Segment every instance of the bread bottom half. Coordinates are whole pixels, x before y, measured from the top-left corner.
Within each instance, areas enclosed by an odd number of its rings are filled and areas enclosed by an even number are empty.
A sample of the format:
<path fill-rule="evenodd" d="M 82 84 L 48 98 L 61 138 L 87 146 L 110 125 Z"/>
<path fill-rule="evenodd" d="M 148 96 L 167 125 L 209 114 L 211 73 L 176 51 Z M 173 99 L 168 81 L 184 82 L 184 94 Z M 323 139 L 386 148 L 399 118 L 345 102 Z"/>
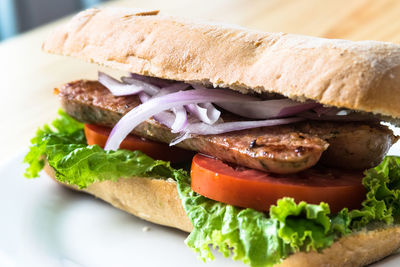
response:
<path fill-rule="evenodd" d="M 56 180 L 54 170 L 46 163 L 44 170 L 51 178 L 64 186 L 80 191 L 88 193 L 109 203 L 115 207 L 125 211 L 145 220 L 158 224 L 176 228 L 190 233 L 193 227 L 184 210 L 177 192 L 176 182 L 171 179 L 164 180 L 135 177 L 127 179 L 121 179 L 116 182 L 108 181 L 93 184 L 83 190 L 78 190 L 76 187 L 60 183 Z M 400 226 L 393 226 L 371 231 L 364 230 L 341 238 L 330 247 L 325 249 L 321 253 L 315 252 L 300 252 L 292 255 L 276 266 L 284 267 L 293 266 L 293 267 L 346 266 L 363 266 L 379 260 L 393 253 L 400 248 Z"/>

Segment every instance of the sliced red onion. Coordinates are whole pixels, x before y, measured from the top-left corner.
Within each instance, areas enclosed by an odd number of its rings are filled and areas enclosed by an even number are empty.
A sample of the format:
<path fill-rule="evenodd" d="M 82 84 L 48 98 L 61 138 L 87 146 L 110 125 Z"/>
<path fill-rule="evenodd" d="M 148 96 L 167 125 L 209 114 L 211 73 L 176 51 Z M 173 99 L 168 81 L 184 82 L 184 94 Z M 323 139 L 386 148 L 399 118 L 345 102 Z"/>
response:
<path fill-rule="evenodd" d="M 188 122 L 187 119 L 187 114 L 186 110 L 183 106 L 179 106 L 179 107 L 172 108 L 172 111 L 175 115 L 175 120 L 171 127 L 170 127 L 173 133 L 177 133 L 182 131 L 186 126 Z M 162 88 L 159 93 L 154 96 L 154 97 L 158 97 L 169 94 L 173 93 L 187 89 L 191 85 L 187 84 L 178 82 L 179 83 L 172 84 L 166 87 Z M 157 120 L 157 115 L 154 115 L 155 119 Z M 197 104 L 193 104 L 191 105 L 195 105 Z M 160 120 L 157 121 L 161 122 Z"/>
<path fill-rule="evenodd" d="M 150 98 L 154 97 L 154 98 L 177 92 L 183 90 L 187 89 L 190 85 L 183 83 L 174 83 L 176 84 L 172 84 L 159 90 L 154 94 L 153 93 L 152 97 L 147 93 L 146 94 L 145 92 L 139 93 L 139 99 L 140 97 L 142 103 L 143 103 L 149 100 Z"/>
<path fill-rule="evenodd" d="M 312 102 L 308 102 L 304 103 L 298 102 L 288 99 L 279 99 L 275 100 L 255 101 L 244 101 L 239 105 L 234 104 L 230 103 L 215 103 L 226 110 L 243 117 L 257 119 L 265 119 L 272 118 L 285 117 L 290 116 L 303 111 L 311 109 L 320 105 L 320 104 Z"/>
<path fill-rule="evenodd" d="M 164 87 L 156 94 L 152 96 L 157 97 L 158 97 L 173 93 L 187 89 L 190 85 L 183 83 L 174 83 L 176 84 L 172 84 L 166 87 Z"/>
<path fill-rule="evenodd" d="M 179 106 L 172 109 L 172 110 L 175 115 L 175 120 L 171 127 L 172 133 L 176 133 L 180 132 L 186 127 L 188 122 L 187 119 L 187 114 L 186 110 L 183 106 Z"/>
<path fill-rule="evenodd" d="M 275 119 L 266 120 L 252 121 L 246 121 L 228 122 L 210 125 L 203 123 L 196 123 L 188 125 L 185 130 L 186 131 L 192 134 L 207 135 L 212 135 L 241 130 L 256 128 L 262 127 L 266 127 L 280 125 L 293 123 L 305 120 L 304 118 L 294 117 L 289 118 Z"/>
<path fill-rule="evenodd" d="M 292 102 L 292 104 L 287 103 L 287 105 L 283 105 L 283 106 L 282 110 L 278 113 L 277 117 L 284 117 L 289 116 L 308 110 L 312 109 L 316 107 L 321 106 L 321 104 L 309 101 L 310 102 L 303 102 L 305 103 L 295 101 L 288 99 L 281 99 L 283 100 L 287 100 Z"/>
<path fill-rule="evenodd" d="M 206 135 L 213 135 L 227 132 L 286 124 L 302 121 L 306 119 L 342 121 L 362 121 L 370 118 L 364 115 L 352 113 L 348 114 L 348 111 L 335 108 L 326 108 L 316 102 L 298 102 L 288 99 L 282 99 L 261 101 L 256 97 L 245 95 L 226 89 L 209 89 L 201 85 L 192 84 L 193 90 L 184 91 L 191 85 L 180 82 L 173 82 L 155 78 L 136 75 L 120 78 L 125 82 L 130 84 L 124 84 L 103 73 L 99 73 L 99 79 L 110 86 L 121 96 L 128 85 L 136 88 L 130 92 L 138 93 L 143 104 L 133 109 L 124 116 L 113 129 L 105 146 L 105 150 L 116 150 L 124 138 L 139 124 L 151 117 L 170 128 L 173 133 L 182 133 L 169 144 L 174 145 L 188 138 L 193 134 Z M 211 101 L 231 112 L 248 118 L 263 119 L 251 121 L 221 122 L 217 123 L 220 117 L 221 112 L 215 108 Z M 186 109 L 194 116 L 188 117 Z M 159 88 L 153 84 L 164 84 Z M 288 117 L 296 114 L 298 117 Z"/>
<path fill-rule="evenodd" d="M 234 102 L 239 103 L 249 98 L 238 93 L 224 89 L 215 89 L 211 90 L 207 89 L 201 89 L 195 90 L 182 91 L 154 98 L 153 98 L 129 111 L 116 125 L 111 132 L 105 147 L 106 150 L 116 150 L 122 141 L 137 125 L 151 117 L 163 111 L 168 110 L 177 106 L 181 106 L 194 103 L 205 103 L 213 101 L 220 102 Z"/>
<path fill-rule="evenodd" d="M 129 83 L 133 82 L 134 79 L 131 77 L 123 76 L 121 77 L 120 78 L 123 83 L 131 84 Z"/>
<path fill-rule="evenodd" d="M 153 116 L 154 119 L 163 124 L 171 128 L 173 133 L 179 132 L 183 130 L 186 126 L 187 124 L 187 114 L 185 109 L 181 106 L 181 107 L 172 108 L 173 113 L 175 114 L 175 118 L 172 118 L 172 114 L 166 111 L 160 112 L 160 113 Z M 141 92 L 143 93 L 139 93 L 139 97 L 142 103 L 146 102 L 151 98 L 148 94 Z"/>
<path fill-rule="evenodd" d="M 195 89 L 209 90 L 210 88 L 205 87 L 205 86 L 198 84 L 189 84 Z"/>
<path fill-rule="evenodd" d="M 167 87 L 163 87 L 163 90 L 165 90 L 173 92 L 185 90 L 190 87 L 190 85 L 185 83 L 180 82 L 176 82 L 178 83 L 171 84 L 168 86 Z"/>
<path fill-rule="evenodd" d="M 217 103 L 217 101 L 212 101 L 223 108 L 228 111 L 246 118 L 261 119 L 275 118 L 284 117 L 290 116 L 301 112 L 321 106 L 321 104 L 313 102 L 304 102 L 304 103 L 291 100 L 292 99 L 282 99 L 259 101 L 259 97 L 253 99 L 258 101 L 244 101 L 239 105 L 232 103 Z M 208 89 L 201 85 L 197 84 L 192 84 L 192 87 L 196 89 Z"/>
<path fill-rule="evenodd" d="M 172 128 L 172 126 L 174 123 L 176 119 L 176 116 L 170 112 L 168 111 L 163 111 L 153 116 L 154 119 L 160 123 L 170 128 Z"/>
<path fill-rule="evenodd" d="M 220 117 L 221 112 L 217 109 L 210 103 L 202 103 L 200 104 L 190 104 L 185 106 L 190 113 L 205 123 L 210 124 L 214 124 Z"/>
<path fill-rule="evenodd" d="M 191 138 L 191 134 L 189 132 L 185 131 L 182 132 L 182 133 L 170 142 L 169 146 L 173 146 L 187 139 Z"/>
<path fill-rule="evenodd" d="M 146 102 L 152 97 L 146 93 L 142 92 L 138 94 L 139 98 L 140 99 L 142 103 Z"/>
<path fill-rule="evenodd" d="M 175 120 L 175 119 L 171 113 L 167 111 L 163 111 L 153 116 L 154 119 L 164 125 L 170 128 L 171 128 Z M 140 94 L 139 92 L 139 97 L 142 103 L 144 103 L 148 101 L 148 100 L 152 98 L 147 94 L 143 92 L 141 92 Z"/>
<path fill-rule="evenodd" d="M 109 89 L 112 94 L 116 96 L 133 95 L 143 91 L 143 87 L 131 84 L 121 83 L 121 82 L 106 74 L 102 72 L 98 72 L 98 81 L 104 86 L 108 89 Z"/>
<path fill-rule="evenodd" d="M 130 81 L 130 78 L 132 79 L 139 80 L 144 82 L 149 83 L 158 87 L 166 87 L 173 83 L 176 83 L 176 81 L 173 81 L 159 78 L 155 77 L 145 76 L 133 73 L 131 73 L 131 77 L 126 77 L 124 78 L 126 81 Z"/>
<path fill-rule="evenodd" d="M 187 124 L 187 113 L 183 106 L 178 106 L 171 109 L 172 111 L 175 115 L 175 119 L 172 125 L 171 124 L 169 119 L 168 123 L 165 119 L 161 119 L 160 116 L 156 115 L 152 116 L 161 123 L 170 127 L 173 133 L 181 132 L 186 126 Z M 154 97 L 155 98 L 165 95 L 177 92 L 183 90 L 187 89 L 190 85 L 183 83 L 175 83 L 161 89 Z"/>

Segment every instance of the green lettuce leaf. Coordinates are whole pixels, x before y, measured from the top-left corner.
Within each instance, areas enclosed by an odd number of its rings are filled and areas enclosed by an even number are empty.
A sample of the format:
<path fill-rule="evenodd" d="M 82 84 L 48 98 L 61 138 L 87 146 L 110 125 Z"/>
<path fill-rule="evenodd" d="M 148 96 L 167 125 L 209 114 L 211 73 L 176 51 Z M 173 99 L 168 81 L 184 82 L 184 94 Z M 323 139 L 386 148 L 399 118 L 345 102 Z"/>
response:
<path fill-rule="evenodd" d="M 70 117 L 64 112 L 60 110 L 59 117 L 52 124 L 53 127 L 46 125 L 38 130 L 35 137 L 31 141 L 32 145 L 24 160 L 24 162 L 29 164 L 25 174 L 28 178 L 37 177 L 44 164 L 44 156 L 48 161 L 49 165 L 55 170 L 56 178 L 61 182 L 78 186 L 80 188 L 84 188 L 95 182 L 99 182 L 107 180 L 115 181 L 119 178 L 124 177 L 140 176 L 145 177 L 158 177 L 161 179 L 172 178 L 177 175 L 181 175 L 182 171 L 176 170 L 171 167 L 169 162 L 158 160 L 154 160 L 143 153 L 139 151 L 118 150 L 116 151 L 105 151 L 97 145 L 89 146 L 87 145 L 83 130 L 83 125 Z"/>
<path fill-rule="evenodd" d="M 31 139 L 31 144 L 32 144 L 28 153 L 24 158 L 24 162 L 29 164 L 25 172 L 25 177 L 30 178 L 39 177 L 39 172 L 43 169 L 44 163 L 43 157 L 50 148 L 55 146 L 72 145 L 71 149 L 77 145 L 86 146 L 86 140 L 83 131 L 83 124 L 76 121 L 61 110 L 59 110 L 59 117 L 52 122 L 52 127 L 47 124 L 37 130 L 35 137 Z"/>
<path fill-rule="evenodd" d="M 359 210 L 352 210 L 349 214 L 352 221 L 352 226 L 357 229 L 366 226 L 372 222 L 383 222 L 387 224 L 391 224 L 400 217 L 400 157 L 391 156 L 387 156 L 380 165 L 365 172 L 365 177 L 363 180 L 363 184 L 367 190 L 366 199 L 362 204 L 362 208 Z"/>
<path fill-rule="evenodd" d="M 188 246 L 198 253 L 203 260 L 214 259 L 209 246 L 217 247 L 226 257 L 230 256 L 252 266 L 270 266 L 279 262 L 293 253 L 298 251 L 321 250 L 329 246 L 338 238 L 375 222 L 390 224 L 397 221 L 400 215 L 400 157 L 388 157 L 377 167 L 367 171 L 363 183 L 367 190 L 367 196 L 362 209 L 349 211 L 345 208 L 337 214 L 331 215 L 327 204 L 314 205 L 303 202 L 296 204 L 293 199 L 285 198 L 278 201 L 276 206 L 271 207 L 269 214 L 249 209 L 242 209 L 211 200 L 197 194 L 191 190 L 189 172 L 172 168 L 168 162 L 153 159 L 138 151 L 119 150 L 115 151 L 105 151 L 98 146 L 87 146 L 82 125 L 60 110 L 60 117 L 50 125 L 46 125 L 37 131 L 36 136 L 31 140 L 32 145 L 24 161 L 29 164 L 25 175 L 30 178 L 37 177 L 46 159 L 54 169 L 58 180 L 84 188 L 95 182 L 109 180 L 115 181 L 121 177 L 141 176 L 145 177 L 174 178 L 177 182 L 177 188 L 185 210 L 194 227 L 186 242 Z"/>
<path fill-rule="evenodd" d="M 336 237 L 334 233 L 330 233 L 331 227 L 330 219 L 328 215 L 330 213 L 328 204 L 322 203 L 319 205 L 311 205 L 304 202 L 297 204 L 290 198 L 279 199 L 277 205 L 270 208 L 270 217 L 275 218 L 280 221 L 279 235 L 285 242 L 290 245 L 293 251 L 308 251 L 312 249 L 316 250 L 330 246 Z"/>

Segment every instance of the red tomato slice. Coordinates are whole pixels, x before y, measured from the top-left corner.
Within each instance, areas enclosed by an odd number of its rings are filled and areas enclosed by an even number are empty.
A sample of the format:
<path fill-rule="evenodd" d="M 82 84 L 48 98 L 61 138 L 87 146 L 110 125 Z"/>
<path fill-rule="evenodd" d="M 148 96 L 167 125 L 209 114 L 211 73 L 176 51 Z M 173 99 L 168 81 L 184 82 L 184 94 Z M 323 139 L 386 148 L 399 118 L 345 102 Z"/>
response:
<path fill-rule="evenodd" d="M 239 167 L 233 167 L 217 159 L 198 154 L 193 159 L 191 170 L 191 187 L 196 192 L 211 199 L 236 206 L 252 208 L 261 211 L 268 211 L 270 206 L 276 203 L 278 199 L 285 197 L 290 197 L 294 198 L 296 202 L 304 201 L 314 204 L 325 202 L 329 204 L 332 213 L 335 213 L 346 207 L 350 209 L 361 208 L 361 203 L 365 198 L 366 191 L 361 182 L 363 177 L 362 172 L 355 172 L 323 168 L 312 168 L 297 174 L 285 175 L 279 175 L 271 174 L 256 170 Z"/>
<path fill-rule="evenodd" d="M 194 152 L 182 149 L 175 147 L 170 147 L 169 145 L 152 141 L 129 134 L 123 141 L 120 146 L 120 148 L 130 150 L 139 150 L 152 158 L 157 159 L 168 161 L 175 163 L 182 162 L 190 160 L 193 156 Z M 105 145 L 111 131 L 111 128 L 90 124 L 84 124 L 84 130 L 87 141 L 90 146 L 96 144 L 103 148 Z"/>

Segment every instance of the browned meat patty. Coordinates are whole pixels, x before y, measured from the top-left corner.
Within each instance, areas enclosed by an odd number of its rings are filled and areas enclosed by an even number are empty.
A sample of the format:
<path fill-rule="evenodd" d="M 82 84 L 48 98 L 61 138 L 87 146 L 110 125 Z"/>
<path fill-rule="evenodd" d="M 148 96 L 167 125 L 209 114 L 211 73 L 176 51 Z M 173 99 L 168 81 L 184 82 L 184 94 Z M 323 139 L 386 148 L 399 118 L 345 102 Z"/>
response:
<path fill-rule="evenodd" d="M 348 169 L 358 169 L 362 170 L 376 166 L 381 162 L 390 148 L 398 139 L 388 127 L 380 125 L 370 125 L 362 123 L 345 123 L 321 122 L 317 124 L 313 123 L 300 123 L 298 129 L 302 132 L 318 136 L 328 142 L 330 146 L 322 155 L 321 162 L 329 166 L 338 167 Z"/>
<path fill-rule="evenodd" d="M 364 166 L 370 166 L 380 161 L 394 140 L 392 132 L 385 127 L 351 123 L 309 122 L 240 131 L 218 135 L 202 136 L 195 136 L 176 145 L 186 149 L 197 151 L 214 156 L 222 160 L 251 168 L 278 173 L 294 173 L 309 168 L 318 162 L 323 152 L 327 150 L 324 154 L 325 162 L 352 168 L 364 168 Z M 136 96 L 118 97 L 113 96 L 107 89 L 97 82 L 91 81 L 77 81 L 63 86 L 59 93 L 64 110 L 70 115 L 80 121 L 112 127 L 125 114 L 141 102 Z M 133 133 L 146 138 L 168 143 L 178 135 L 170 133 L 170 129 L 153 120 L 149 119 L 134 129 Z M 357 130 L 364 140 L 373 146 L 354 146 L 354 142 L 346 143 L 346 138 Z M 366 135 L 374 132 L 373 141 Z M 336 157 L 346 157 L 338 161 Z M 342 149 L 344 144 L 348 150 Z M 328 150 L 329 143 L 333 144 Z M 361 157 L 358 152 L 364 153 Z"/>

